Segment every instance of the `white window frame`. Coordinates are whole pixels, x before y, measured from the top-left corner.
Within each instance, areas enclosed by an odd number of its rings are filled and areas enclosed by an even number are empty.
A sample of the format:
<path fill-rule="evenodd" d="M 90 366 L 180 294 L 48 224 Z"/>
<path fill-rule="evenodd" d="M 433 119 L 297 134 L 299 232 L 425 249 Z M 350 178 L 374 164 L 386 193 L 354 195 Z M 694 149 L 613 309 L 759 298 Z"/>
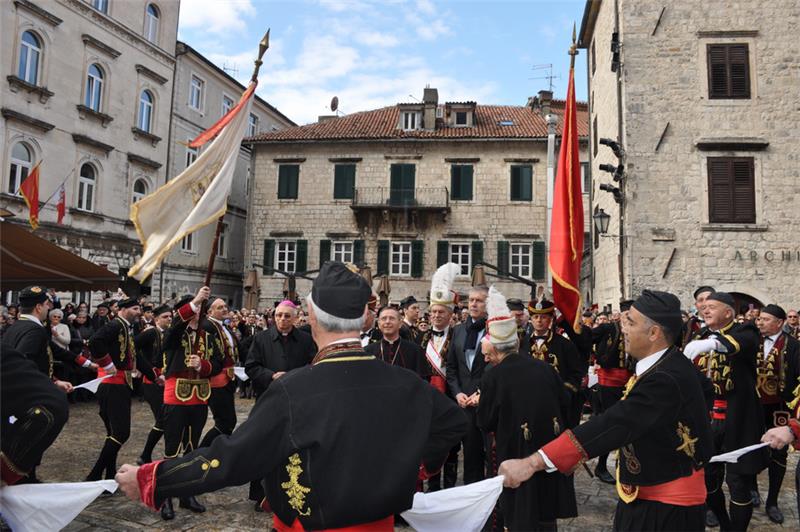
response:
<path fill-rule="evenodd" d="M 227 237 L 229 226 L 228 222 L 222 222 L 221 227 L 217 244 L 217 257 L 222 258 L 227 258 Z"/>
<path fill-rule="evenodd" d="M 236 104 L 235 100 L 231 97 L 223 93 L 222 99 L 221 110 L 221 116 L 225 116 Z M 229 101 L 231 105 L 226 105 Z"/>
<path fill-rule="evenodd" d="M 259 123 L 260 121 L 258 116 L 253 113 L 250 113 L 248 119 L 248 136 L 253 136 L 257 134 L 259 130 Z"/>
<path fill-rule="evenodd" d="M 20 196 L 19 188 L 24 180 L 29 174 L 33 167 L 34 153 L 30 146 L 23 142 L 16 142 L 11 146 L 10 157 L 10 169 L 8 193 L 13 195 Z M 13 157 L 13 151 L 17 144 L 21 145 L 28 153 L 30 160 L 24 160 Z"/>
<path fill-rule="evenodd" d="M 132 189 L 132 203 L 136 203 L 145 197 L 149 192 L 149 184 L 147 180 L 143 178 L 139 178 L 134 181 Z M 141 182 L 144 186 L 144 192 L 142 193 L 136 191 L 136 185 Z"/>
<path fill-rule="evenodd" d="M 450 242 L 448 245 L 448 255 L 449 261 L 459 265 L 460 269 L 459 276 L 468 277 L 471 275 L 472 267 L 472 247 L 471 243 L 461 242 Z M 466 263 L 462 262 L 465 257 L 466 259 Z M 466 255 L 464 252 L 464 248 L 466 248 Z M 457 247 L 461 249 L 454 249 Z"/>
<path fill-rule="evenodd" d="M 92 0 L 92 7 L 96 10 L 102 13 L 108 14 L 109 0 Z"/>
<path fill-rule="evenodd" d="M 104 86 L 104 72 L 100 65 L 96 63 L 91 63 L 87 69 L 86 86 L 86 92 L 84 100 L 85 106 L 97 112 L 101 112 Z M 90 72 L 94 66 L 99 72 L 99 76 Z"/>
<path fill-rule="evenodd" d="M 42 64 L 42 50 L 43 52 L 42 38 L 34 32 L 30 30 L 26 30 L 20 35 L 19 39 L 20 47 L 17 64 L 17 74 L 20 74 L 19 70 L 21 65 L 23 50 L 26 50 L 24 72 L 19 77 L 26 82 L 32 85 L 37 85 L 39 80 L 39 75 Z M 39 44 L 36 46 L 30 43 L 25 42 L 23 38 L 25 33 L 30 33 Z M 35 68 L 32 68 L 32 58 L 35 54 L 36 59 Z"/>
<path fill-rule="evenodd" d="M 180 248 L 182 253 L 192 255 L 197 254 L 195 244 L 194 233 L 190 233 L 183 237 L 181 241 Z"/>
<path fill-rule="evenodd" d="M 185 161 L 187 169 L 199 156 L 199 147 L 192 147 L 188 146 L 188 142 L 191 142 L 192 139 L 188 139 L 187 142 L 185 157 Z"/>
<path fill-rule="evenodd" d="M 510 242 L 508 251 L 509 255 L 508 258 L 509 272 L 528 279 L 532 279 L 533 257 L 533 244 L 529 242 Z M 514 264 L 515 255 L 517 259 L 517 265 Z M 527 268 L 527 276 L 525 273 L 525 268 Z M 527 247 L 527 253 L 524 251 Z"/>
<path fill-rule="evenodd" d="M 190 78 L 190 85 L 188 105 L 191 108 L 202 112 L 204 101 L 205 80 L 193 73 Z"/>
<path fill-rule="evenodd" d="M 80 165 L 79 171 L 78 188 L 77 209 L 87 212 L 94 212 L 96 191 L 99 171 L 97 167 L 87 162 L 85 162 Z M 85 166 L 90 167 L 94 173 L 93 177 L 83 176 L 82 171 Z"/>
<path fill-rule="evenodd" d="M 421 125 L 421 112 L 417 111 L 402 111 L 402 117 L 401 115 L 402 125 L 402 129 L 406 131 L 411 131 L 420 129 Z"/>
<path fill-rule="evenodd" d="M 587 161 L 581 161 L 579 162 L 581 169 L 581 178 L 582 194 L 589 194 L 591 189 L 591 183 L 589 183 L 590 187 L 588 188 L 586 187 L 587 183 L 586 181 L 588 166 L 591 163 Z"/>
<path fill-rule="evenodd" d="M 463 110 L 455 110 L 454 113 L 454 125 L 457 127 L 467 127 L 469 123 L 469 111 Z M 458 123 L 458 116 L 460 113 L 464 113 L 464 123 Z"/>
<path fill-rule="evenodd" d="M 333 261 L 347 263 L 353 263 L 353 241 L 333 241 L 331 244 L 331 255 Z"/>
<path fill-rule="evenodd" d="M 389 275 L 396 277 L 411 277 L 412 253 L 412 243 L 409 241 L 390 242 L 389 265 Z"/>
<path fill-rule="evenodd" d="M 276 242 L 274 262 L 276 269 L 291 273 L 296 272 L 297 260 L 297 242 L 294 240 L 281 240 Z"/>
<path fill-rule="evenodd" d="M 155 103 L 155 98 L 153 92 L 147 89 L 145 89 L 140 92 L 137 121 L 137 128 L 148 133 L 151 133 L 153 129 L 153 122 Z M 149 102 L 144 100 L 144 94 L 148 94 L 150 98 Z"/>
<path fill-rule="evenodd" d="M 151 43 L 157 44 L 160 21 L 160 11 L 156 5 L 152 3 L 147 3 L 145 10 L 145 26 L 144 37 Z M 155 13 L 151 13 L 151 8 Z"/>

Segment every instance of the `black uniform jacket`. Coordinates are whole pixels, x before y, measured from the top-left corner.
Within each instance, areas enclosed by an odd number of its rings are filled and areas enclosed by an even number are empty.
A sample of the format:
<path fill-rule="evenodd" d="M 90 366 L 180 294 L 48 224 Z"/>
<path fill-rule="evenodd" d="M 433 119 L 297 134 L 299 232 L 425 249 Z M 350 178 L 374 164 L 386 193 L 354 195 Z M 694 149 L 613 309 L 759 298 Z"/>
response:
<path fill-rule="evenodd" d="M 51 335 L 48 328 L 28 319 L 21 318 L 16 321 L 3 333 L 2 344 L 4 349 L 13 349 L 21 353 L 34 362 L 39 370 L 47 376 L 52 377 L 52 367 L 54 359 L 71 364 L 76 364 L 76 355 L 62 348 L 51 341 Z"/>
<path fill-rule="evenodd" d="M 795 403 L 792 410 L 796 415 L 797 409 L 797 404 L 800 403 L 800 342 L 784 331 L 786 337 L 785 352 L 785 358 L 782 362 L 785 375 L 785 382 L 783 386 L 782 397 L 787 404 Z"/>
<path fill-rule="evenodd" d="M 623 484 L 649 486 L 688 476 L 705 465 L 713 453 L 711 429 L 703 389 L 704 378 L 681 351 L 673 347 L 665 352 L 660 359 L 633 382 L 623 399 L 601 414 L 572 429 L 574 439 L 581 447 L 580 454 L 586 459 L 619 449 L 619 479 Z M 549 454 L 547 445 L 544 450 L 557 466 L 557 459 Z"/>
<path fill-rule="evenodd" d="M 628 369 L 633 372 L 635 361 L 626 361 L 626 356 L 623 343 L 623 334 L 619 323 L 604 323 L 592 329 L 592 342 L 595 347 L 596 361 L 601 368 L 608 369 Z"/>
<path fill-rule="evenodd" d="M 164 365 L 163 356 L 163 342 L 164 332 L 160 331 L 157 327 L 151 327 L 134 336 L 134 343 L 137 350 L 143 358 L 144 357 L 155 368 L 161 369 Z"/>
<path fill-rule="evenodd" d="M 580 390 L 583 377 L 587 374 L 588 363 L 579 352 L 574 343 L 560 335 L 550 331 L 542 345 L 538 345 L 535 336 L 531 336 L 529 343 L 529 356 L 533 357 L 548 363 L 558 372 L 564 384 L 571 392 L 576 393 Z"/>
<path fill-rule="evenodd" d="M 464 349 L 467 335 L 467 326 L 471 320 L 453 327 L 453 335 L 445 356 L 446 362 L 446 377 L 447 385 L 452 397 L 456 397 L 460 392 L 469 396 L 479 389 L 481 379 L 485 371 L 490 367 L 485 363 L 481 347 L 481 342 L 477 342 L 477 347 L 471 370 L 467 365 Z"/>
<path fill-rule="evenodd" d="M 365 349 L 366 352 L 380 359 L 389 364 L 407 369 L 417 374 L 423 379 L 430 380 L 431 373 L 431 369 L 428 363 L 423 350 L 418 344 L 406 339 L 399 337 L 392 345 L 384 339 L 378 342 L 370 343 Z"/>
<path fill-rule="evenodd" d="M 132 332 L 120 317 L 116 317 L 101 327 L 92 337 L 89 342 L 89 346 L 93 359 L 101 368 L 112 362 L 118 371 L 132 370 L 134 366 L 134 359 L 136 369 L 153 381 L 158 377 L 154 371 L 152 363 L 136 350 Z"/>
<path fill-rule="evenodd" d="M 388 365 L 356 348 L 333 354 L 312 365 L 298 369 L 273 382 L 263 397 L 257 401 L 248 419 L 229 436 L 221 435 L 208 447 L 157 465 L 154 493 L 146 478 L 153 469 L 140 469 L 139 485 L 151 488 L 142 490 L 142 501 L 158 507 L 165 498 L 203 493 L 263 478 L 269 503 L 282 522 L 292 524 L 297 517 L 306 530 L 336 528 L 370 522 L 404 511 L 412 505 L 420 464 L 425 464 L 432 470 L 441 466 L 450 450 L 467 430 L 466 418 L 454 402 L 408 371 Z"/>
<path fill-rule="evenodd" d="M 272 381 L 273 374 L 281 371 L 286 372 L 310 364 L 316 353 L 315 345 L 311 336 L 294 328 L 288 333 L 286 343 L 282 341 L 280 333 L 275 326 L 255 334 L 245 365 L 245 371 L 252 381 L 255 394 L 259 396 L 268 389 Z"/>
<path fill-rule="evenodd" d="M 200 378 L 206 378 L 216 375 L 222 370 L 223 356 L 221 343 L 215 335 L 208 333 L 200 327 L 197 331 L 190 330 L 188 326 L 193 314 L 187 304 L 176 313 L 169 328 L 166 332 L 163 339 L 164 359 L 163 374 L 167 377 L 178 377 L 185 376 L 187 371 L 192 371 L 185 364 L 188 355 L 195 354 L 200 355 L 201 361 Z"/>

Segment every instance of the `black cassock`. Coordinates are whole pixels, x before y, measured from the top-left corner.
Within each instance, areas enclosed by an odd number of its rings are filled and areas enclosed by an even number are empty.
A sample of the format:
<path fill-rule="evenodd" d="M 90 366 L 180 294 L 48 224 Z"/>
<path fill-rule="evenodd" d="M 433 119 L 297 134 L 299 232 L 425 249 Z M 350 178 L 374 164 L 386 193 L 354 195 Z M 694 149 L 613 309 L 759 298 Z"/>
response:
<path fill-rule="evenodd" d="M 365 351 L 391 365 L 401 367 L 412 371 L 425 380 L 430 380 L 431 370 L 423 349 L 418 344 L 400 337 L 395 342 L 391 343 L 384 339 L 378 342 L 371 343 L 365 347 Z"/>
<path fill-rule="evenodd" d="M 580 354 L 574 343 L 570 340 L 550 330 L 545 340 L 539 346 L 535 335 L 531 336 L 529 341 L 531 357 L 546 362 L 557 371 L 570 398 L 570 404 L 566 412 L 565 427 L 575 427 L 580 421 L 580 417 L 583 404 L 583 397 L 580 393 L 583 377 L 587 374 L 588 363 Z"/>
<path fill-rule="evenodd" d="M 508 356 L 483 377 L 477 420 L 481 429 L 495 434 L 497 462 L 529 456 L 542 446 L 556 437 L 566 428 L 565 417 L 570 405 L 561 380 L 554 370 L 544 362 L 517 354 Z M 511 530 L 532 530 L 537 528 L 539 523 L 553 522 L 558 518 L 573 517 L 577 515 L 573 478 L 559 473 L 540 472 L 516 489 L 504 489 L 500 502 L 505 527 Z"/>

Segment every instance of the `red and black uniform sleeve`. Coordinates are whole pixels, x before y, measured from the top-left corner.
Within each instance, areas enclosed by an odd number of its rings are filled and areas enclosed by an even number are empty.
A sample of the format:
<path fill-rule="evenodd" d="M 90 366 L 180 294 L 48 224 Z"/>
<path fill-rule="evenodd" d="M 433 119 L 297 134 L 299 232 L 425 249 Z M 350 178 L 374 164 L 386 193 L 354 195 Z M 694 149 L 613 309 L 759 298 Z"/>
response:
<path fill-rule="evenodd" d="M 728 356 L 737 356 L 740 352 L 754 357 L 758 351 L 761 338 L 757 328 L 752 323 L 744 323 L 746 324 L 736 325 L 724 332 L 722 331 L 714 332 L 717 339 L 724 347 Z"/>
<path fill-rule="evenodd" d="M 795 404 L 800 403 L 800 343 L 789 334 L 783 333 L 785 335 L 786 347 L 785 351 L 786 363 L 785 385 L 782 396 L 783 400 L 788 404 L 798 400 Z"/>
<path fill-rule="evenodd" d="M 104 367 L 111 363 L 117 364 L 119 361 L 114 359 L 114 354 L 119 357 L 118 336 L 120 332 L 121 324 L 118 320 L 112 320 L 101 327 L 92 337 L 89 342 L 89 348 L 94 362 L 98 364 L 100 367 Z"/>

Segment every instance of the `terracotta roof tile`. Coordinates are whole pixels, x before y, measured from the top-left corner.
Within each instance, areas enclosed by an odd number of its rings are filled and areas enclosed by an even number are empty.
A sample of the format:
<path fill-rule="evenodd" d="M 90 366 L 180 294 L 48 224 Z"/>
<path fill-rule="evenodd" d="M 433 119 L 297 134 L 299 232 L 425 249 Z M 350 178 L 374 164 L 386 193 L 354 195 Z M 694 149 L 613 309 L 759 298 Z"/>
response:
<path fill-rule="evenodd" d="M 249 143 L 264 143 L 289 141 L 342 140 L 378 140 L 411 138 L 426 139 L 514 139 L 543 138 L 547 136 L 547 128 L 543 115 L 526 106 L 477 105 L 475 109 L 475 122 L 473 127 L 458 127 L 444 126 L 441 121 L 437 121 L 437 128 L 432 131 L 421 130 L 405 131 L 397 128 L 399 117 L 399 109 L 396 105 L 373 110 L 355 113 L 338 118 L 307 125 L 287 128 L 273 132 L 266 132 L 244 140 Z M 580 136 L 588 136 L 588 121 L 586 104 L 578 102 L 578 132 Z M 553 100 L 552 112 L 559 115 L 563 114 L 563 101 Z M 500 125 L 501 121 L 511 121 L 513 125 Z M 557 132 L 561 135 L 561 122 Z"/>

